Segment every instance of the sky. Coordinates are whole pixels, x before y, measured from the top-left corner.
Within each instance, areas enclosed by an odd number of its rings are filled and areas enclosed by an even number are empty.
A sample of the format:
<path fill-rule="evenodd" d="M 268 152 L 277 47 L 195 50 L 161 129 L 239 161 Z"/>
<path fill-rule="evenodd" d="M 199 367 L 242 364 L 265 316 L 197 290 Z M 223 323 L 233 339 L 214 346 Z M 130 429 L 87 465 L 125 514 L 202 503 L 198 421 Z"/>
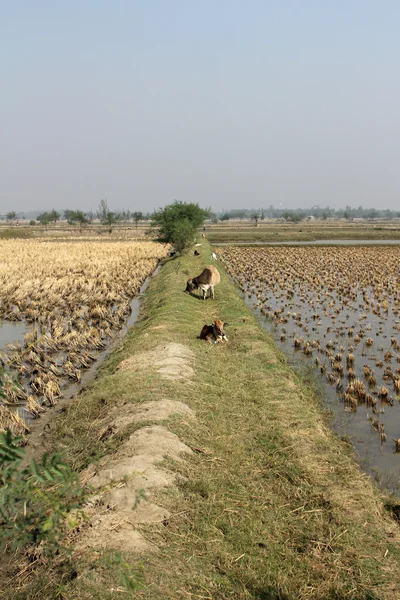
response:
<path fill-rule="evenodd" d="M 151 212 L 175 199 L 218 210 L 275 206 L 291 209 L 316 205 L 334 208 L 355 207 L 400 209 L 400 35 L 400 3 L 396 0 L 336 0 L 330 3 L 319 0 L 67 0 L 19 0 L 15 2 L 0 0 L 0 212 L 61 209 L 96 210 L 101 199 L 106 197 L 111 210 L 129 209 Z"/>

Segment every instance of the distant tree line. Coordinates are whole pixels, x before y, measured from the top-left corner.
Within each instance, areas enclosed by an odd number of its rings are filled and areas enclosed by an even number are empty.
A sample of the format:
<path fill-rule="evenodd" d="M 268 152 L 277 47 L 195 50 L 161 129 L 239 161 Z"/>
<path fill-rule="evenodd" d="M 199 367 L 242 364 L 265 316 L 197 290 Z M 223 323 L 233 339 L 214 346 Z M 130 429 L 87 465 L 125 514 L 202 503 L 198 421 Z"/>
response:
<path fill-rule="evenodd" d="M 214 222 L 232 220 L 230 219 L 252 220 L 255 226 L 265 219 L 283 219 L 290 222 L 299 222 L 308 217 L 324 220 L 331 218 L 337 219 L 342 218 L 349 220 L 356 218 L 371 219 L 383 219 L 390 220 L 394 218 L 400 218 L 400 212 L 388 209 L 363 208 L 362 206 L 355 208 L 348 206 L 338 209 L 316 205 L 309 208 L 288 209 L 284 208 L 276 208 L 272 205 L 266 208 L 250 209 L 239 209 L 225 210 L 221 212 L 213 212 L 209 209 L 206 210 L 206 218 Z M 120 211 L 114 211 L 110 210 L 107 199 L 102 199 L 96 212 L 91 211 L 85 212 L 80 210 L 70 209 L 59 212 L 54 209 L 50 211 L 43 212 L 29 222 L 33 225 L 38 221 L 42 225 L 56 224 L 62 217 L 71 225 L 76 226 L 80 229 L 97 219 L 111 232 L 113 226 L 119 222 L 135 222 L 136 229 L 141 221 L 157 220 L 163 209 L 145 214 L 139 211 L 131 211 L 127 209 Z M 18 219 L 24 219 L 24 213 L 11 211 L 1 216 L 11 223 Z M 175 202 L 172 206 L 176 209 L 180 202 Z M 187 203 L 183 203 L 186 211 Z"/>
<path fill-rule="evenodd" d="M 279 218 L 294 222 L 298 222 L 308 217 L 312 217 L 324 220 L 331 218 L 344 218 L 350 220 L 355 218 L 372 219 L 391 219 L 400 217 L 400 211 L 371 209 L 362 207 L 354 208 L 347 206 L 343 209 L 336 209 L 328 207 L 313 206 L 309 208 L 290 209 L 276 208 L 271 204 L 268 208 L 252 209 L 240 209 L 228 210 L 212 215 L 213 220 L 226 221 L 232 219 L 253 219 L 256 226 L 259 220 L 263 220 L 266 218 Z"/>
<path fill-rule="evenodd" d="M 126 222 L 133 221 L 137 228 L 140 221 L 150 219 L 150 213 L 144 214 L 139 211 L 132 211 L 128 210 L 118 211 L 114 211 L 110 210 L 107 199 L 102 199 L 99 204 L 97 211 L 95 213 L 92 211 L 86 212 L 79 210 L 71 209 L 67 209 L 60 213 L 55 210 L 43 212 L 36 217 L 36 221 L 30 220 L 33 225 L 37 221 L 42 225 L 46 226 L 50 224 L 56 224 L 62 217 L 71 225 L 79 227 L 80 231 L 86 225 L 97 219 L 111 232 L 114 225 L 119 222 Z M 10 212 L 6 218 L 11 221 Z"/>

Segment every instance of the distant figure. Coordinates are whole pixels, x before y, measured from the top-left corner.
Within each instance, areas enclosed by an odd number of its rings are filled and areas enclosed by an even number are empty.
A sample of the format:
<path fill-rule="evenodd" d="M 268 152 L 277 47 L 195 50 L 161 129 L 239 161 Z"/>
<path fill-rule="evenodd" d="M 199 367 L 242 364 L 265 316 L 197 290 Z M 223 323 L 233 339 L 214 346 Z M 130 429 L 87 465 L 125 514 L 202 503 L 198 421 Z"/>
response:
<path fill-rule="evenodd" d="M 205 238 L 206 237 L 204 233 L 202 233 L 202 238 Z"/>
<path fill-rule="evenodd" d="M 194 252 L 194 256 L 199 256 L 200 254 L 195 248 Z"/>
<path fill-rule="evenodd" d="M 213 260 L 217 260 L 218 257 L 217 256 L 214 251 L 211 256 Z"/>

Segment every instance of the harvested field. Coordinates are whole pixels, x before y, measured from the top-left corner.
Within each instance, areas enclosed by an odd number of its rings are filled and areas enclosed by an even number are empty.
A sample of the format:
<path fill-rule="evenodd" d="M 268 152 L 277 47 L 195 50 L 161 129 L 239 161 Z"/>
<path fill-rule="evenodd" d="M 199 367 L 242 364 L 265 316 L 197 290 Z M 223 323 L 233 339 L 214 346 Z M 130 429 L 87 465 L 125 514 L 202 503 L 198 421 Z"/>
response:
<path fill-rule="evenodd" d="M 267 317 L 286 353 L 296 352 L 314 362 L 323 379 L 331 389 L 328 393 L 331 408 L 336 415 L 336 427 L 353 438 L 357 451 L 364 461 L 368 458 L 367 470 L 383 472 L 385 483 L 396 489 L 400 465 L 400 455 L 396 452 L 400 429 L 400 271 L 400 246 L 388 247 L 319 247 L 241 248 L 230 247 L 221 250 L 221 257 L 229 273 L 246 295 L 249 303 Z"/>
<path fill-rule="evenodd" d="M 0 430 L 10 421 L 7 411 L 21 405 L 33 417 L 39 416 L 46 405 L 53 405 L 71 382 L 79 385 L 84 371 L 90 368 L 115 334 L 126 322 L 131 312 L 131 302 L 145 280 L 155 269 L 160 259 L 167 255 L 169 247 L 151 242 L 70 242 L 30 240 L 0 241 L 0 317 L 3 322 L 25 324 L 27 330 L 21 339 L 9 344 L 0 359 L 5 370 L 4 393 Z M 11 419 L 14 430 L 23 432 L 17 421 Z M 7 337 L 9 342 L 10 327 L 7 327 Z"/>

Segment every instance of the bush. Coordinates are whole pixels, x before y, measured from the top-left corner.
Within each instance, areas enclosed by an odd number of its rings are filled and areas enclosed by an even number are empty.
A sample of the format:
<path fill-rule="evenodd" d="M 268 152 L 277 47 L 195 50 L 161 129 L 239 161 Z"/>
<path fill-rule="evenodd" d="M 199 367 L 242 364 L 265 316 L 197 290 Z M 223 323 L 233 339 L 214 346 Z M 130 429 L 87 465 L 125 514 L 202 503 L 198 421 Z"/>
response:
<path fill-rule="evenodd" d="M 22 438 L 13 436 L 10 431 L 0 433 L 0 551 L 4 551 L 10 543 L 13 550 L 22 549 L 29 544 L 40 545 L 45 555 L 54 555 L 60 550 L 62 541 L 70 529 L 77 524 L 77 509 L 84 503 L 84 492 L 79 482 L 79 478 L 57 455 L 49 458 L 46 454 L 38 464 L 34 459 L 28 466 L 22 466 L 24 451 L 19 445 Z"/>
<path fill-rule="evenodd" d="M 36 221 L 34 220 L 30 220 L 29 225 L 33 226 L 36 225 Z"/>
<path fill-rule="evenodd" d="M 198 204 L 190 203 L 184 203 L 176 201 L 172 204 L 168 205 L 163 209 L 161 209 L 153 214 L 151 224 L 153 228 L 157 228 L 159 241 L 170 243 L 174 244 L 176 251 L 181 252 L 193 243 L 196 231 L 196 229 L 202 225 L 209 212 L 208 210 L 201 209 Z"/>
<path fill-rule="evenodd" d="M 192 224 L 186 219 L 177 222 L 174 226 L 172 232 L 174 247 L 177 252 L 181 253 L 188 247 L 194 243 L 195 231 Z"/>

